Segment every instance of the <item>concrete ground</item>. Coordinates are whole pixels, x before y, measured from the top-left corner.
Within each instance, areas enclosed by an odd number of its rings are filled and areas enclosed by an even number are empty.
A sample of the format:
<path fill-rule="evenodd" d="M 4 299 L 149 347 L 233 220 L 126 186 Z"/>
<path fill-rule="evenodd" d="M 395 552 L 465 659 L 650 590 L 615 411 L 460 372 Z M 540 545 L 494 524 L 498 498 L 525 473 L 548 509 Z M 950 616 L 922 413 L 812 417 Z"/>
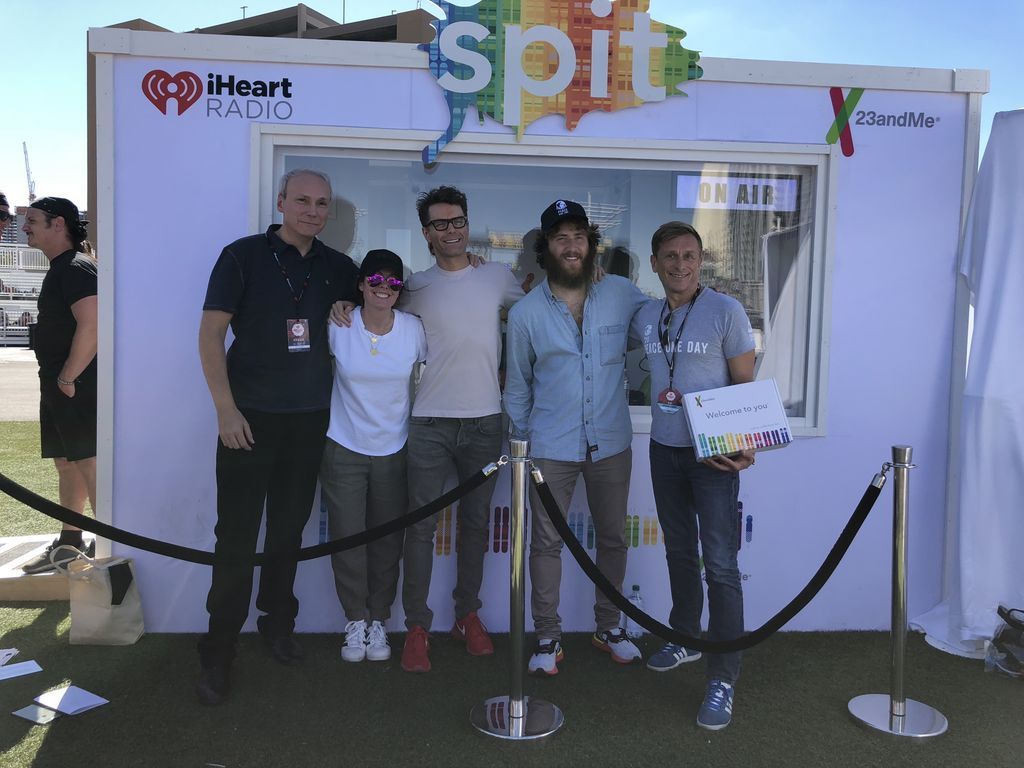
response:
<path fill-rule="evenodd" d="M 0 347 L 0 421 L 39 421 L 39 397 L 38 368 L 33 352 L 23 347 Z"/>

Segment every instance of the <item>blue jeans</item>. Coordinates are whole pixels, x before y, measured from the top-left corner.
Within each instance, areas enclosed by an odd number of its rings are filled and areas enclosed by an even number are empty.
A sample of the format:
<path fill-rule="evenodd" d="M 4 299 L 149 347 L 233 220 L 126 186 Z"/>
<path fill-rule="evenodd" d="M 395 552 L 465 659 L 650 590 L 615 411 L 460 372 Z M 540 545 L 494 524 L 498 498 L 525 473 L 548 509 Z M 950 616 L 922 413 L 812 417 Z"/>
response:
<path fill-rule="evenodd" d="M 708 592 L 709 617 L 708 640 L 733 640 L 743 633 L 743 606 L 741 582 L 737 559 L 740 528 L 737 505 L 739 485 L 738 473 L 720 471 L 697 461 L 693 449 L 664 446 L 652 440 L 650 444 L 650 463 L 653 489 L 659 520 L 665 535 L 666 552 L 673 606 L 669 619 L 671 628 L 698 638 L 704 598 L 698 547 L 699 540 Z M 735 652 L 724 654 L 707 654 L 707 677 L 734 684 L 739 677 L 741 653 Z"/>

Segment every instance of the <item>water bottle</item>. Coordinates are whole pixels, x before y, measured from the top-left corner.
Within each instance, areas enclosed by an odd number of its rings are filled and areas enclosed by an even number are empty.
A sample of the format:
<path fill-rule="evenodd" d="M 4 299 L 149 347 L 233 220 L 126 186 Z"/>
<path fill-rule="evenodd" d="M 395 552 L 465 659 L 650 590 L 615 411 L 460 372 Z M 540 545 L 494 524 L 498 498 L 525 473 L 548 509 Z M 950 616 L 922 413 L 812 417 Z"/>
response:
<path fill-rule="evenodd" d="M 645 633 L 644 629 L 629 617 L 625 617 L 625 630 L 628 637 L 633 638 L 637 638 L 641 636 Z M 638 610 L 643 610 L 643 599 L 641 595 L 639 585 L 634 584 L 628 598 L 629 602 L 633 604 Z"/>
<path fill-rule="evenodd" d="M 329 540 L 329 527 L 328 510 L 325 495 L 321 491 L 320 506 L 320 514 L 318 536 L 320 545 Z"/>

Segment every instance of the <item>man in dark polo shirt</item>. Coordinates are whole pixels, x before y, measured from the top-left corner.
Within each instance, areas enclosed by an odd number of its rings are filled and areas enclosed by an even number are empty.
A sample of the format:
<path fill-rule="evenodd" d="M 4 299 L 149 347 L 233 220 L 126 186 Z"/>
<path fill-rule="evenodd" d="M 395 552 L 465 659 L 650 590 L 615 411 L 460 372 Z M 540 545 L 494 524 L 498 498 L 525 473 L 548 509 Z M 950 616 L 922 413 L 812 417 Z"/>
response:
<path fill-rule="evenodd" d="M 35 354 L 39 365 L 41 454 L 43 458 L 53 458 L 58 474 L 59 501 L 62 505 L 83 514 L 87 498 L 95 514 L 96 485 L 97 345 L 97 266 L 86 239 L 86 224 L 75 205 L 65 198 L 45 197 L 30 204 L 23 226 L 28 245 L 42 251 L 50 263 L 38 297 L 38 318 L 33 338 Z M 32 574 L 54 570 L 49 555 L 55 546 L 68 545 L 92 554 L 94 545 L 83 546 L 82 532 L 66 524 L 59 536 L 39 555 L 22 566 L 24 572 Z"/>
<path fill-rule="evenodd" d="M 266 233 L 243 238 L 225 247 L 212 270 L 199 332 L 200 358 L 218 417 L 216 555 L 243 559 L 255 553 L 264 504 L 267 512 L 265 552 L 288 553 L 300 549 L 302 531 L 310 514 L 328 424 L 332 385 L 326 324 L 332 302 L 356 297 L 357 268 L 348 257 L 315 239 L 326 224 L 332 196 L 329 178 L 313 170 L 296 170 L 283 176 L 276 204 L 284 223 L 271 226 Z M 229 672 L 238 635 L 248 615 L 252 586 L 252 566 L 214 565 L 208 598 L 209 630 L 198 643 L 202 672 L 196 691 L 201 704 L 221 703 L 229 691 Z M 297 563 L 285 560 L 261 568 L 256 607 L 262 614 L 256 623 L 274 659 L 286 665 L 301 660 L 304 653 L 292 634 L 299 604 L 292 591 Z M 229 325 L 235 336 L 225 355 L 224 343 Z"/>

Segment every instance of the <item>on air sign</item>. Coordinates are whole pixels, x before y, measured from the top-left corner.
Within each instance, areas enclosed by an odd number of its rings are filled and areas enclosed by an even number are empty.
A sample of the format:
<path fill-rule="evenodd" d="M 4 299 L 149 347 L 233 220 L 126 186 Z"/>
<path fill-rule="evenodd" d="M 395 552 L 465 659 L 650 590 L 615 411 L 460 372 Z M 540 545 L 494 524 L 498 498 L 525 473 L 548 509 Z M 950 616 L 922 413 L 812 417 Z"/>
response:
<path fill-rule="evenodd" d="M 676 195 L 675 208 L 685 210 L 695 210 L 699 209 L 792 212 L 799 210 L 799 179 L 795 177 L 769 176 L 709 175 L 681 173 L 676 178 Z"/>
<path fill-rule="evenodd" d="M 167 116 L 172 101 L 174 106 L 171 113 L 180 116 L 190 109 L 205 95 L 204 105 L 206 118 L 266 119 L 289 120 L 293 113 L 292 99 L 293 83 L 287 76 L 277 80 L 243 79 L 233 74 L 207 73 L 205 87 L 202 79 L 193 71 L 184 71 L 172 74 L 160 69 L 148 71 L 141 81 L 142 94 L 163 114 Z"/>

